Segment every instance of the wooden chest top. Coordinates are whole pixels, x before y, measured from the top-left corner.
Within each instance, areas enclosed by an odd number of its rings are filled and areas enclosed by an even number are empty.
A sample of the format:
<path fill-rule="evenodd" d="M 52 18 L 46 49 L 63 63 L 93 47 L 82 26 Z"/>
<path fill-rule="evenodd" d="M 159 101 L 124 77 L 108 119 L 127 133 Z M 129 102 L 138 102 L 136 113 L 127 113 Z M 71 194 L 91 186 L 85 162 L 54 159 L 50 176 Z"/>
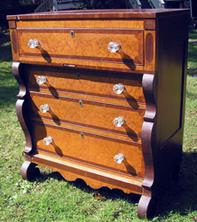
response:
<path fill-rule="evenodd" d="M 52 65 L 58 65 L 79 68 L 87 68 L 129 72 L 144 72 L 149 73 L 155 71 L 156 39 L 157 20 L 167 16 L 173 16 L 175 11 L 167 10 L 104 10 L 102 11 L 92 10 L 86 11 L 72 11 L 53 13 L 47 13 L 23 15 L 12 16 L 8 16 L 9 21 L 9 25 L 11 29 L 11 37 L 13 44 L 13 55 L 15 60 L 27 63 L 36 63 Z M 175 10 L 177 15 L 182 15 L 188 12 L 183 10 Z"/>

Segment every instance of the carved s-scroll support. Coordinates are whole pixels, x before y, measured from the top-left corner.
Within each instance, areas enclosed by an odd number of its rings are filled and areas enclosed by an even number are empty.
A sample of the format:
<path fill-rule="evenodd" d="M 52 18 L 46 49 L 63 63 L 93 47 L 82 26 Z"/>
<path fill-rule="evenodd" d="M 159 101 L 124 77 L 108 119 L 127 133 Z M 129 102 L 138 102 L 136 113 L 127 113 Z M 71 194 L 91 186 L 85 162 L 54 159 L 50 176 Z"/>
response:
<path fill-rule="evenodd" d="M 18 99 L 16 103 L 16 111 L 18 119 L 25 136 L 26 142 L 24 152 L 28 154 L 29 153 L 32 151 L 32 141 L 29 130 L 27 126 L 27 123 L 24 117 L 25 98 L 26 96 L 26 88 L 22 79 L 21 74 L 21 63 L 17 62 L 13 62 L 12 67 L 12 72 L 17 81 L 19 85 L 19 92 L 17 96 Z"/>
<path fill-rule="evenodd" d="M 142 195 L 139 201 L 138 208 L 138 216 L 141 218 L 149 218 L 153 217 L 155 209 L 156 199 L 154 189 L 154 179 L 155 175 L 154 171 L 153 154 L 153 146 L 154 132 L 154 128 L 156 112 L 156 108 L 155 104 L 154 95 L 155 75 L 153 74 L 145 74 L 144 73 L 142 82 L 143 90 L 146 102 L 146 111 L 144 116 L 144 120 L 142 128 L 142 150 L 144 158 L 145 168 L 145 175 L 144 180 L 142 185 L 143 191 Z"/>
<path fill-rule="evenodd" d="M 26 94 L 26 88 L 21 77 L 21 63 L 17 62 L 13 62 L 12 65 L 12 73 L 17 81 L 19 86 L 19 92 L 17 96 L 17 98 L 21 99 L 25 99 L 24 98 Z"/>
<path fill-rule="evenodd" d="M 40 176 L 40 172 L 39 168 L 35 167 L 37 166 L 37 164 L 27 161 L 25 161 L 22 165 L 20 170 L 20 174 L 21 174 L 23 179 L 30 181 L 34 180 L 35 178 Z"/>

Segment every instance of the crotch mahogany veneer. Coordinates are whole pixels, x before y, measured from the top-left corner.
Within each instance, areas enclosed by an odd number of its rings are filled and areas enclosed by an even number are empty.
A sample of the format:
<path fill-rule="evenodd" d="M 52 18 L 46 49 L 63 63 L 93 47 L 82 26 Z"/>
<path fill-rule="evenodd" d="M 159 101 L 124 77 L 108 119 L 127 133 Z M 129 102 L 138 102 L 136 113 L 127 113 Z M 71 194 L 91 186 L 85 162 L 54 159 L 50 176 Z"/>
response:
<path fill-rule="evenodd" d="M 73 181 L 80 177 L 90 186 L 96 189 L 105 186 L 114 189 L 119 189 L 127 193 L 135 193 L 141 195 L 138 207 L 138 216 L 143 217 L 152 217 L 160 185 L 168 182 L 170 177 L 176 178 L 179 171 L 182 149 L 185 90 L 186 77 L 185 72 L 188 30 L 189 14 L 187 10 L 87 10 L 85 11 L 70 11 L 8 16 L 12 44 L 13 64 L 13 73 L 17 80 L 20 88 L 16 105 L 18 118 L 25 135 L 26 143 L 24 154 L 26 160 L 22 166 L 21 171 L 23 178 L 32 179 L 40 172 L 36 165 L 46 166 L 60 173 L 66 180 Z"/>

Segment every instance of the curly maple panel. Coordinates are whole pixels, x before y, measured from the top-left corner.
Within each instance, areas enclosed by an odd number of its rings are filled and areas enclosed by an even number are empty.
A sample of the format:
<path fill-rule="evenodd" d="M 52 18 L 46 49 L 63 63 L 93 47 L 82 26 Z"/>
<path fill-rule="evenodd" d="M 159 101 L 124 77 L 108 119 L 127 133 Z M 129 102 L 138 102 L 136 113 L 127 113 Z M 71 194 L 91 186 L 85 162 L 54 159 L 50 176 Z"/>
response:
<path fill-rule="evenodd" d="M 107 68 L 114 67 L 114 68 L 131 69 L 135 70 L 139 66 L 143 66 L 144 61 L 143 42 L 143 31 L 133 30 L 116 30 L 110 29 L 101 30 L 91 29 L 87 30 L 79 29 L 75 29 L 71 30 L 67 29 L 30 29 L 18 30 L 20 50 L 19 54 L 22 60 L 27 59 L 32 62 L 36 61 L 37 62 L 53 63 L 77 65 L 102 66 Z M 108 45 L 110 41 L 118 42 L 121 46 L 120 52 L 114 53 L 110 53 L 108 50 Z M 27 42 L 31 39 L 37 39 L 40 43 L 40 47 L 34 49 L 28 48 Z M 73 36 L 70 32 L 74 32 Z"/>
<path fill-rule="evenodd" d="M 116 99 L 119 103 L 130 104 L 134 105 L 134 107 L 138 106 L 138 102 L 145 104 L 144 94 L 142 88 L 142 75 L 136 74 L 115 73 L 104 71 L 97 71 L 95 76 L 95 71 L 90 70 L 86 70 L 80 69 L 80 70 L 64 68 L 59 67 L 35 66 L 30 65 L 25 69 L 26 75 L 24 76 L 26 79 L 26 83 L 28 87 L 28 90 L 47 93 L 57 97 L 64 94 L 73 93 L 73 97 L 76 97 L 78 92 L 81 95 L 90 95 L 100 97 L 100 100 L 108 98 L 112 100 Z M 113 92 L 113 85 L 120 83 L 124 85 L 125 89 L 122 94 L 118 95 Z M 47 84 L 40 86 L 37 84 L 36 80 L 40 76 L 46 76 L 47 80 Z"/>
<path fill-rule="evenodd" d="M 30 94 L 31 98 L 30 99 L 31 103 L 30 108 L 32 114 L 40 116 L 49 117 L 57 123 L 61 123 L 61 120 L 66 121 L 77 123 L 81 123 L 90 125 L 93 127 L 99 127 L 105 129 L 114 130 L 127 133 L 132 137 L 132 134 L 135 141 L 140 139 L 142 123 L 143 123 L 144 110 L 132 110 L 132 108 L 128 106 L 127 107 L 121 106 L 116 106 L 116 105 L 97 102 L 90 100 L 85 100 L 81 101 L 76 99 L 63 97 L 58 99 L 55 99 L 46 94 L 36 94 L 32 92 Z M 117 127 L 113 124 L 113 120 L 119 116 L 123 117 L 125 120 L 125 124 L 121 127 Z M 40 106 L 44 104 L 49 104 L 49 111 L 45 113 L 40 112 Z"/>
<path fill-rule="evenodd" d="M 34 20 L 28 21 L 18 21 L 17 24 L 17 28 L 82 28 L 80 27 L 87 28 L 115 28 L 120 29 L 120 28 L 140 29 L 144 30 L 144 21 L 142 20 L 127 20 L 123 19 L 117 20 L 110 20 L 102 19 L 96 20 L 86 19 L 82 20 L 78 20 L 74 19 L 76 20 L 58 20 L 58 22 L 54 21 L 45 20 L 39 21 L 32 21 Z"/>
<path fill-rule="evenodd" d="M 63 125 L 60 127 L 58 127 L 48 121 L 40 122 L 34 121 L 33 128 L 33 137 L 36 144 L 38 150 L 47 150 L 60 156 L 67 156 L 83 160 L 89 162 L 105 166 L 106 167 L 124 171 L 132 174 L 133 175 L 138 175 L 143 176 L 144 168 L 143 158 L 142 153 L 140 146 L 134 143 L 125 137 L 110 137 L 110 134 L 105 133 L 93 132 L 86 132 L 86 129 L 82 129 L 83 131 L 78 131 L 75 127 L 69 128 Z M 122 164 L 118 164 L 113 160 L 114 156 L 119 153 L 123 153 L 125 156 L 125 160 Z M 51 136 L 53 139 L 53 143 L 47 146 L 44 144 L 43 139 L 48 136 Z"/>

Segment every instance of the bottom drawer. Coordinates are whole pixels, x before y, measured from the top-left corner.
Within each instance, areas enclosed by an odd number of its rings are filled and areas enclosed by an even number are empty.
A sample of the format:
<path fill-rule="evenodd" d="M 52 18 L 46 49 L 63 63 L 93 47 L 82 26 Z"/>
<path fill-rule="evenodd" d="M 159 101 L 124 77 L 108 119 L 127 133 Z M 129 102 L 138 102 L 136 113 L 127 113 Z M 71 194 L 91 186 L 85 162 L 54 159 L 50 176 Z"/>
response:
<path fill-rule="evenodd" d="M 87 134 L 78 132 L 74 132 L 63 128 L 58 128 L 58 129 L 54 126 L 46 126 L 40 123 L 36 123 L 33 127 L 33 139 L 38 153 L 42 153 L 42 151 L 46 151 L 54 153 L 60 157 L 67 157 L 86 162 L 92 164 L 130 174 L 144 177 L 144 164 L 143 157 L 140 145 L 136 145 L 122 142 L 118 142 L 114 140 L 110 140 L 109 138 L 102 138 L 93 134 Z M 49 140 L 51 136 L 52 141 Z M 48 140 L 45 139 L 48 138 Z"/>

